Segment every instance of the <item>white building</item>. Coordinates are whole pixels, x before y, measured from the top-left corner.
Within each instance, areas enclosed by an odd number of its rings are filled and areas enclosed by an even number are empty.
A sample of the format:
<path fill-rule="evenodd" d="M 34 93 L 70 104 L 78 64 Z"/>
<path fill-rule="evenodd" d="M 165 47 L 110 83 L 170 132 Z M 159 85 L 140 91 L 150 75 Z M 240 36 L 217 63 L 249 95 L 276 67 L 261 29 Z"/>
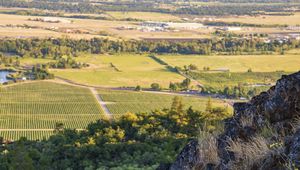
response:
<path fill-rule="evenodd" d="M 227 31 L 239 31 L 243 29 L 240 27 L 222 27 L 224 28 L 219 28 L 220 30 Z"/>
<path fill-rule="evenodd" d="M 180 29 L 193 30 L 197 29 L 206 28 L 203 24 L 197 23 L 178 23 L 168 22 L 170 23 L 165 23 L 167 24 L 167 28 Z"/>
<path fill-rule="evenodd" d="M 71 23 L 71 21 L 66 19 L 51 17 L 43 17 L 45 18 L 41 18 L 41 21 L 45 22 L 56 23 Z"/>
<path fill-rule="evenodd" d="M 288 26 L 286 29 L 288 30 L 299 31 L 300 31 L 300 26 Z"/>

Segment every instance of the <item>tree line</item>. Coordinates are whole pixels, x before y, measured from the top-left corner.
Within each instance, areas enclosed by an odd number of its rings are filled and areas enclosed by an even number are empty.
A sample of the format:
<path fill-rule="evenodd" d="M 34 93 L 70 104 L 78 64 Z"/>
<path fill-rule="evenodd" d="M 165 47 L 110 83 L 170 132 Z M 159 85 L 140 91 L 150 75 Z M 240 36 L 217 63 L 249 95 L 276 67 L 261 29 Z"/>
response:
<path fill-rule="evenodd" d="M 150 1 L 138 2 L 138 3 L 134 1 L 130 2 L 115 1 L 109 2 L 103 1 L 101 2 L 95 1 L 94 4 L 86 1 L 76 1 L 76 3 L 72 3 L 72 1 L 67 1 L 63 2 L 57 1 L 27 1 L 9 0 L 11 1 L 4 0 L 0 0 L 0 6 L 9 7 L 33 8 L 37 9 L 61 11 L 76 13 L 101 13 L 104 11 L 122 11 L 127 12 L 131 11 L 152 12 L 157 12 L 175 14 L 182 14 L 205 15 L 253 15 L 257 12 L 284 12 L 291 8 L 295 8 L 300 6 L 299 4 L 291 3 L 285 3 L 284 4 L 285 0 L 281 0 L 282 3 L 269 3 L 265 4 L 245 3 L 238 3 L 238 0 L 230 0 L 228 1 L 224 0 L 224 2 L 235 2 L 234 4 L 224 3 L 225 4 L 220 3 L 217 5 L 208 5 L 194 6 L 186 4 L 181 5 L 170 2 L 163 2 L 167 4 L 170 3 L 178 7 L 173 10 L 159 7 L 156 1 Z M 299 0 L 292 0 L 297 3 Z"/>
<path fill-rule="evenodd" d="M 121 52 L 130 53 L 167 53 L 190 54 L 206 55 L 215 54 L 229 54 L 233 55 L 238 54 L 267 54 L 275 52 L 283 54 L 287 50 L 300 47 L 300 41 L 292 40 L 281 42 L 276 40 L 269 43 L 265 42 L 259 38 L 250 38 L 252 39 L 240 38 L 224 37 L 220 39 L 210 39 L 185 42 L 179 42 L 159 41 L 155 42 L 134 40 L 119 40 L 117 41 L 105 39 L 94 38 L 90 40 L 77 40 L 64 38 L 36 39 L 4 39 L 0 40 L 0 52 L 7 53 L 13 53 L 22 57 L 49 58 L 58 59 L 65 55 L 65 56 L 76 57 L 82 52 L 95 54 L 108 53 L 123 53 Z"/>

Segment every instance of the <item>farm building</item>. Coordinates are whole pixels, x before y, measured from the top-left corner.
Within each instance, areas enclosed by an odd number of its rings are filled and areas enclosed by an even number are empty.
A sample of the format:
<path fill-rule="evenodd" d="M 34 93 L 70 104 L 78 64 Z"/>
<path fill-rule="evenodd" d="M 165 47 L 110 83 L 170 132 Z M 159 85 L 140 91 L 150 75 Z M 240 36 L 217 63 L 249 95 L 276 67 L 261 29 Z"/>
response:
<path fill-rule="evenodd" d="M 51 17 L 45 17 L 43 18 L 39 18 L 38 20 L 42 22 L 57 23 L 67 23 L 67 24 L 71 23 L 71 21 L 66 19 Z"/>
<path fill-rule="evenodd" d="M 197 29 L 206 28 L 203 24 L 197 23 L 177 23 L 170 22 L 166 24 L 168 25 L 167 26 L 168 28 L 179 29 L 183 29 L 192 30 Z"/>
<path fill-rule="evenodd" d="M 197 23 L 186 23 L 168 22 L 153 22 L 147 21 L 149 22 L 144 22 L 139 25 L 142 27 L 138 28 L 139 30 L 148 31 L 165 31 L 169 29 L 182 30 L 182 29 L 187 30 L 192 30 L 206 28 L 203 24 Z"/>
<path fill-rule="evenodd" d="M 299 31 L 300 31 L 300 26 L 288 26 L 286 29 L 288 30 Z"/>
<path fill-rule="evenodd" d="M 223 28 L 218 28 L 219 30 L 226 31 L 239 31 L 243 29 L 240 27 L 221 27 Z"/>

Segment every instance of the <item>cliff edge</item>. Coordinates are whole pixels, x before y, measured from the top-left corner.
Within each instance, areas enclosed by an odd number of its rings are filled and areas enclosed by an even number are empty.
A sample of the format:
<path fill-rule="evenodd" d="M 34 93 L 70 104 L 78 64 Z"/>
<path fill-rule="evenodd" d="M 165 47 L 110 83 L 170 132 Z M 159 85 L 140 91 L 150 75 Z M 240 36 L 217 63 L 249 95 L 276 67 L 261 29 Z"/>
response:
<path fill-rule="evenodd" d="M 276 85 L 272 87 L 267 91 L 253 98 L 248 103 L 234 103 L 234 116 L 224 121 L 224 132 L 215 137 L 215 141 L 208 142 L 204 140 L 195 140 L 190 142 L 181 152 L 174 163 L 170 165 L 161 166 L 157 169 L 183 170 L 196 169 L 220 169 L 224 170 L 235 169 L 293 169 L 300 168 L 300 125 L 299 121 L 300 111 L 300 72 L 289 75 L 285 75 L 277 81 Z"/>

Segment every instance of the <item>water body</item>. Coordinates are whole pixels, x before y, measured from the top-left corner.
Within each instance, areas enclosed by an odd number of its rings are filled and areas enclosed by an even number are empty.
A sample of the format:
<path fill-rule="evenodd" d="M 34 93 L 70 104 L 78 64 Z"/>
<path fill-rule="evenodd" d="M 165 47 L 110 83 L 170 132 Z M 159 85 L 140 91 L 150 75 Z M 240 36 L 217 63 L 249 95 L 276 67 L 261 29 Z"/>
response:
<path fill-rule="evenodd" d="M 0 69 L 0 82 L 1 84 L 6 82 L 9 81 L 6 76 L 11 73 L 13 72 L 7 71 L 1 71 Z"/>

